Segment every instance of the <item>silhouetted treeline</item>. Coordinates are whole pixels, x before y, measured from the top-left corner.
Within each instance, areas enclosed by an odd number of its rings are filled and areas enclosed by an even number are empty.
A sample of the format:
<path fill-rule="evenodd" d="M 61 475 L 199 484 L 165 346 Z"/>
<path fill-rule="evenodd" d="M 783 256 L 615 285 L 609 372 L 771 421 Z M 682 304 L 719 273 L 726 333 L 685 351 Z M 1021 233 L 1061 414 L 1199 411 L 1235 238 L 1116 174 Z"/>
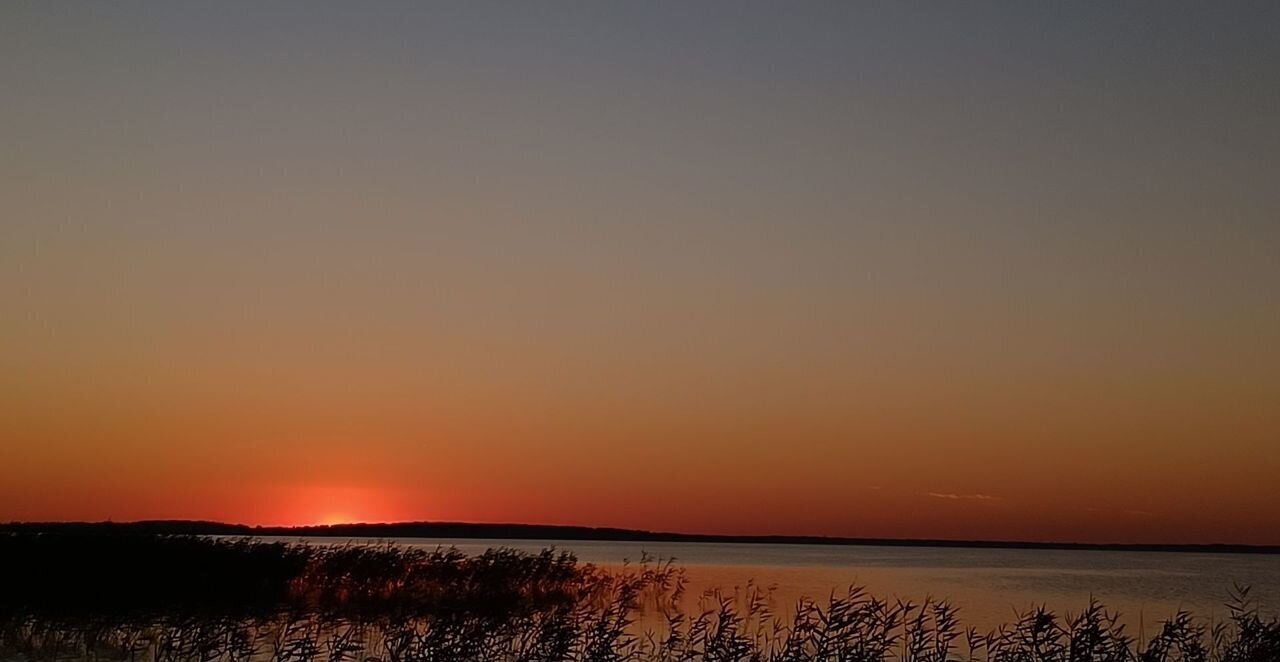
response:
<path fill-rule="evenodd" d="M 677 542 L 852 545 L 927 547 L 1125 551 L 1280 554 L 1280 545 L 1202 544 L 1110 544 L 1054 542 L 826 537 L 822 536 L 743 536 L 675 533 L 613 528 L 550 525 L 441 522 L 366 523 L 290 527 L 274 526 L 252 526 L 204 521 L 172 520 L 154 520 L 134 522 L 13 522 L 0 525 L 0 532 L 140 533 L 177 535 L 272 536 L 297 537 L 334 537 L 352 539 L 418 538 L 433 539 L 466 538 L 491 540 L 496 539 L 639 542 Z"/>
<path fill-rule="evenodd" d="M 254 616 L 289 611 L 330 611 L 420 615 L 436 610 L 482 613 L 498 609 L 542 608 L 550 604 L 567 604 L 579 599 L 599 571 L 590 566 L 578 564 L 572 555 L 548 550 L 534 555 L 499 549 L 468 557 L 452 547 L 429 550 L 389 545 L 305 545 L 222 538 L 136 534 L 100 535 L 80 533 L 0 534 L 0 610 L 59 616 L 83 614 L 142 615 L 160 614 Z"/>

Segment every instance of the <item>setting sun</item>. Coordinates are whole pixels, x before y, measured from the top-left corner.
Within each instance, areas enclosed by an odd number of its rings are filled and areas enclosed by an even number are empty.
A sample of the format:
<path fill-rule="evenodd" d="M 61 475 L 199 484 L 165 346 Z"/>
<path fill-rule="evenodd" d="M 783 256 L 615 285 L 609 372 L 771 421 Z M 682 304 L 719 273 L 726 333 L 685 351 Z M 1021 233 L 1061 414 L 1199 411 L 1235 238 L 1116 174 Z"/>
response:
<path fill-rule="evenodd" d="M 386 491 L 368 488 L 350 487 L 305 487 L 285 491 L 289 494 L 283 501 L 290 505 L 282 512 L 280 524 L 296 526 L 317 525 L 333 525 L 357 522 L 383 522 L 418 518 L 397 508 Z"/>

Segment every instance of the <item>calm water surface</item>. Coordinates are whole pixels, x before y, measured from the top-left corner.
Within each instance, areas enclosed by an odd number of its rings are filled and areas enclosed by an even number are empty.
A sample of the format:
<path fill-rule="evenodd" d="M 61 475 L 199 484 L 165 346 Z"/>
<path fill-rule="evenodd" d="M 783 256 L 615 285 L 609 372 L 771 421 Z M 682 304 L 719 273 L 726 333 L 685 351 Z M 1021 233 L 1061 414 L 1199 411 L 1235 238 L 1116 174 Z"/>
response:
<path fill-rule="evenodd" d="M 743 593 L 749 582 L 771 590 L 774 609 L 784 611 L 801 596 L 823 598 L 852 584 L 865 585 L 873 595 L 919 600 L 927 596 L 946 599 L 959 607 L 966 623 L 986 630 L 1012 620 L 1015 611 L 1042 604 L 1061 613 L 1079 611 L 1093 595 L 1121 614 L 1131 628 L 1149 627 L 1183 607 L 1206 620 L 1222 618 L 1227 611 L 1223 606 L 1233 581 L 1252 586 L 1252 594 L 1265 612 L 1274 614 L 1280 605 L 1280 556 L 1266 555 L 849 546 L 510 540 L 440 539 L 397 539 L 398 543 L 427 548 L 453 546 L 470 555 L 498 546 L 534 552 L 549 547 L 574 553 L 582 561 L 610 567 L 640 560 L 641 554 L 674 559 L 688 572 L 690 604 L 705 592 L 718 589 L 727 594 Z"/>

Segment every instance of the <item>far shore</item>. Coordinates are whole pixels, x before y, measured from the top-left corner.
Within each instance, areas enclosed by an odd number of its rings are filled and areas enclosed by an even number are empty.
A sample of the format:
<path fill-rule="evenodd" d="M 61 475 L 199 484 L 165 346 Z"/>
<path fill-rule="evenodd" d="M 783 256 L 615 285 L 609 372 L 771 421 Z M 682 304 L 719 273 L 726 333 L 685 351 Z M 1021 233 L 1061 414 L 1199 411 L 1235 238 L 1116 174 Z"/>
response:
<path fill-rule="evenodd" d="M 727 535 L 660 532 L 629 529 L 555 525 L 447 522 L 356 523 L 349 524 L 298 526 L 254 526 L 206 521 L 172 520 L 149 520 L 132 522 L 12 522 L 0 525 L 0 532 L 36 532 L 94 534 L 123 534 L 319 537 L 363 539 L 421 538 L 430 539 L 530 540 L 760 544 L 871 546 L 1151 552 L 1258 554 L 1280 554 L 1280 545 L 1083 543 L 1042 541 L 903 539 L 770 535 Z"/>

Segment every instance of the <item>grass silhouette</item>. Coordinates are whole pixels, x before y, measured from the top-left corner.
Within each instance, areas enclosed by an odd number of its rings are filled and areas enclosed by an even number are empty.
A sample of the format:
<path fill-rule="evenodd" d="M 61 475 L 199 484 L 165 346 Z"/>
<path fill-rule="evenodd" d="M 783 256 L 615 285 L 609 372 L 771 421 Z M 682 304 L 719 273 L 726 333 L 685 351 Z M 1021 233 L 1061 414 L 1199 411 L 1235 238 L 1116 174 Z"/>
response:
<path fill-rule="evenodd" d="M 802 600 L 786 615 L 771 613 L 762 591 L 752 586 L 745 598 L 707 593 L 692 611 L 681 610 L 684 572 L 670 562 L 650 560 L 608 572 L 551 550 L 531 554 L 501 549 L 470 557 L 452 548 L 426 550 L 390 544 L 327 546 L 183 536 L 0 533 L 0 657 L 36 660 L 127 660 L 131 662 L 411 662 L 433 660 L 824 660 L 930 662 L 981 660 L 993 662 L 1280 662 L 1280 621 L 1262 619 L 1243 586 L 1231 592 L 1229 619 L 1206 627 L 1185 611 L 1162 623 L 1153 637 L 1140 641 L 1096 602 L 1080 614 L 1060 616 L 1042 608 L 1029 610 L 1014 622 L 986 634 L 963 626 L 953 605 L 932 599 L 917 603 L 880 599 L 855 586 L 824 601 Z M 658 615 L 661 626 L 642 631 L 637 624 L 642 611 Z"/>

